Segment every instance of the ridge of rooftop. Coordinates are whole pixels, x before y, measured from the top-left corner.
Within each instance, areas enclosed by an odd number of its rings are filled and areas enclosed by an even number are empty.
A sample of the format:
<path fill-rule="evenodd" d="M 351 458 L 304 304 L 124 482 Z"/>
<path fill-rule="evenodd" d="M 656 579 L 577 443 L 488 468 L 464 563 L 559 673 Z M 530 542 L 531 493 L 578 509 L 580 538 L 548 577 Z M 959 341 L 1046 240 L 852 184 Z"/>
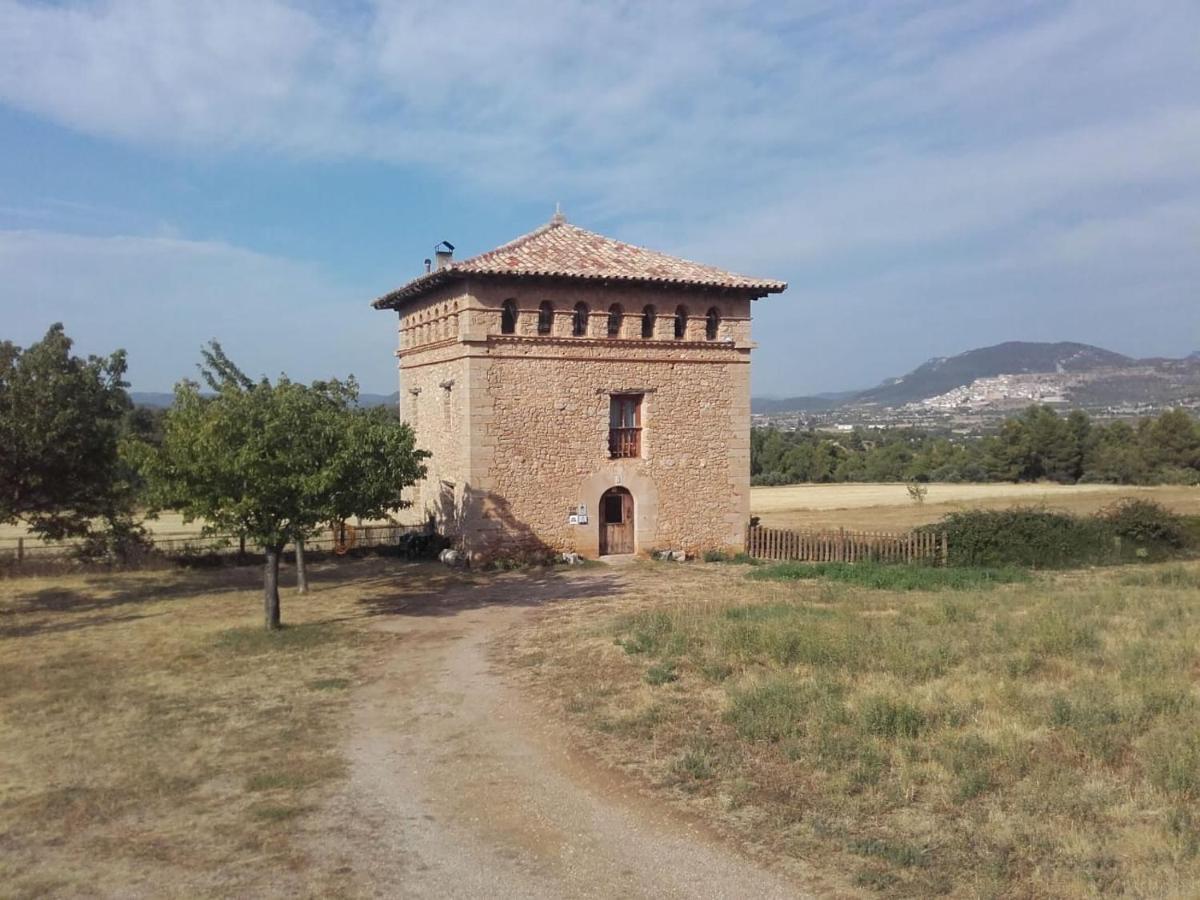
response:
<path fill-rule="evenodd" d="M 375 300 L 372 305 L 378 309 L 395 309 L 444 284 L 474 275 L 486 276 L 534 277 L 608 281 L 678 287 L 690 286 L 744 291 L 760 295 L 783 292 L 788 285 L 783 281 L 753 278 L 614 239 L 569 223 L 557 210 L 550 221 L 497 247 L 461 261 L 449 261 L 436 270 L 427 272 Z"/>

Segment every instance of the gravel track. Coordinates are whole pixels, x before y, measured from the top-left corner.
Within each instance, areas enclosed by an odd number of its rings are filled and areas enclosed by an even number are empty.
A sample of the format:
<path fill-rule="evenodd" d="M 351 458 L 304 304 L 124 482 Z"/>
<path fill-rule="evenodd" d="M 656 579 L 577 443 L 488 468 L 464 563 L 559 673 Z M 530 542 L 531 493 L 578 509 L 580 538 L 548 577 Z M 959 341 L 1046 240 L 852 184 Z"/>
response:
<path fill-rule="evenodd" d="M 490 648 L 508 630 L 520 626 L 541 601 L 612 591 L 620 574 L 593 570 L 575 575 L 555 576 L 531 587 L 528 581 L 453 588 L 420 606 L 379 617 L 376 627 L 399 635 L 377 673 L 357 692 L 346 748 L 350 763 L 349 784 L 325 813 L 316 851 L 345 873 L 352 893 L 383 897 L 622 897 L 775 898 L 807 896 L 799 885 L 732 850 L 698 824 L 641 795 L 627 781 L 565 749 L 567 741 L 559 726 L 528 706 L 491 657 Z"/>

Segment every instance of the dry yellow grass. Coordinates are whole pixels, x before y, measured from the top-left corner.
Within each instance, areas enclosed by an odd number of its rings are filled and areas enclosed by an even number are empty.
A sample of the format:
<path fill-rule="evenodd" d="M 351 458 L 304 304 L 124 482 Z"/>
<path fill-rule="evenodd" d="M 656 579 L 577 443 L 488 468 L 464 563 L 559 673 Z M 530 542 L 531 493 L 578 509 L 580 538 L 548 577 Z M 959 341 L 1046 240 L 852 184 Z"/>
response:
<path fill-rule="evenodd" d="M 512 657 L 527 666 L 529 686 L 580 729 L 582 743 L 728 831 L 768 852 L 799 857 L 846 881 L 845 891 L 900 896 L 1192 897 L 1200 873 L 1200 693 L 1197 689 L 1200 563 L 1055 574 L 986 591 L 891 592 L 820 583 L 747 582 L 744 567 L 645 563 L 622 598 L 546 609 L 539 627 L 516 642 Z"/>
<path fill-rule="evenodd" d="M 387 640 L 362 624 L 374 611 L 402 601 L 406 584 L 423 591 L 447 577 L 444 569 L 375 559 L 314 567 L 314 593 L 302 598 L 286 591 L 283 607 L 286 630 L 273 636 L 261 628 L 261 572 L 256 568 L 23 578 L 0 581 L 0 893 L 7 897 L 76 896 L 253 896 L 261 893 L 330 896 L 347 889 L 346 879 L 310 858 L 304 843 L 309 814 L 335 789 L 343 770 L 338 740 L 349 692 L 373 643 Z"/>
<path fill-rule="evenodd" d="M 1019 505 L 1042 505 L 1077 513 L 1091 513 L 1120 498 L 1130 496 L 1152 499 L 1182 514 L 1200 515 L 1200 487 L 1172 486 L 1148 487 L 1097 485 L 1017 484 L 930 484 L 925 502 L 919 505 L 910 500 L 905 484 L 844 484 L 756 487 L 751 489 L 751 512 L 760 517 L 763 525 L 786 528 L 839 528 L 870 530 L 901 530 L 936 521 L 948 513 L 968 508 L 1006 508 Z"/>

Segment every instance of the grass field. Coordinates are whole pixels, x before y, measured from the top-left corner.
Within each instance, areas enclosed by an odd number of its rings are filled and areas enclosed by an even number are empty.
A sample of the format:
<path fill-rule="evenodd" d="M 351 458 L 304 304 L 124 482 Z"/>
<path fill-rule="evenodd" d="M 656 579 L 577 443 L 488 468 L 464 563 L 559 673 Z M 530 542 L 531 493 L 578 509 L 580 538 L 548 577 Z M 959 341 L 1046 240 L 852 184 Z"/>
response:
<path fill-rule="evenodd" d="M 1102 896 L 1191 897 L 1200 878 L 1200 564 L 1189 563 L 1027 576 L 1007 585 L 946 570 L 945 583 L 908 584 L 894 578 L 750 580 L 746 566 L 644 564 L 641 586 L 616 602 L 555 608 L 515 652 L 530 663 L 529 683 L 578 726 L 597 753 L 644 778 L 710 820 L 771 852 L 807 859 L 824 872 L 846 873 L 848 889 L 893 896 L 1066 897 Z"/>
<path fill-rule="evenodd" d="M 902 530 L 936 521 L 948 513 L 967 508 L 1005 508 L 1017 505 L 1042 505 L 1077 513 L 1091 513 L 1121 497 L 1131 496 L 1152 499 L 1183 514 L 1200 515 L 1200 487 L 1172 486 L 1150 487 L 1128 486 L 988 483 L 984 484 L 930 484 L 924 504 L 913 503 L 904 484 L 827 484 L 751 488 L 751 511 L 766 526 L 807 529 L 836 528 L 875 530 Z"/>
<path fill-rule="evenodd" d="M 1031 575 L 1007 570 L 639 563 L 583 571 L 605 587 L 529 612 L 507 656 L 530 692 L 575 726 L 587 751 L 636 775 L 744 842 L 807 861 L 848 890 L 899 896 L 1194 896 L 1200 866 L 1200 562 Z M 452 573 L 440 566 L 371 559 L 316 565 L 313 595 L 284 597 L 284 632 L 263 632 L 257 567 L 0 579 L 0 896 L 350 896 L 365 890 L 322 856 L 318 813 L 343 785 L 350 688 L 370 678 L 375 654 L 405 652 L 368 626 L 374 616 L 491 576 Z"/>
<path fill-rule="evenodd" d="M 360 622 L 373 610 L 392 602 L 414 578 L 426 590 L 448 577 L 444 568 L 373 560 L 314 567 L 314 594 L 284 596 L 284 620 L 292 626 L 272 635 L 261 628 L 261 571 L 256 568 L 18 578 L 0 581 L 0 894 L 5 897 L 76 896 L 253 896 L 265 893 L 311 896 L 341 896 L 347 880 L 314 864 L 305 845 L 307 818 L 340 782 L 343 764 L 337 746 L 350 687 L 369 648 L 385 637 L 367 632 Z"/>

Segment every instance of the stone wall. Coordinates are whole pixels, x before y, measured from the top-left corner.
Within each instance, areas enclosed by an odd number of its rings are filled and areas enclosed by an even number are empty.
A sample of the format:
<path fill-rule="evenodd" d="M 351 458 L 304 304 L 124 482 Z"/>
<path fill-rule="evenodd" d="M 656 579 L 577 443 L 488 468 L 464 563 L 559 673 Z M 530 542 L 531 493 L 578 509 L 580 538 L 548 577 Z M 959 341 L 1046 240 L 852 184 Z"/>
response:
<path fill-rule="evenodd" d="M 749 407 L 750 301 L 747 297 L 681 291 L 476 282 L 422 300 L 401 315 L 401 415 L 415 427 L 418 446 L 431 451 L 428 476 L 415 493 L 416 509 L 436 516 L 442 528 L 459 536 L 467 547 L 494 554 L 520 545 L 577 551 L 592 557 L 598 552 L 600 495 L 611 486 L 624 485 L 635 497 L 635 545 L 641 553 L 657 547 L 681 548 L 696 553 L 708 548 L 739 548 L 749 513 Z M 644 393 L 642 458 L 611 461 L 607 455 L 610 394 Z M 515 299 L 520 311 L 515 335 L 500 335 L 500 308 L 506 299 Z M 550 299 L 556 310 L 551 335 L 537 334 L 538 306 Z M 587 337 L 572 337 L 572 309 L 582 301 L 589 309 Z M 707 340 L 704 315 L 714 306 L 721 314 L 717 340 Z M 684 339 L 674 339 L 676 308 L 683 303 L 689 311 Z M 643 309 L 654 305 L 654 339 L 641 339 Z M 619 337 L 609 337 L 609 314 L 614 303 L 622 309 Z M 582 504 L 588 513 L 587 525 L 568 525 L 568 515 Z"/>

